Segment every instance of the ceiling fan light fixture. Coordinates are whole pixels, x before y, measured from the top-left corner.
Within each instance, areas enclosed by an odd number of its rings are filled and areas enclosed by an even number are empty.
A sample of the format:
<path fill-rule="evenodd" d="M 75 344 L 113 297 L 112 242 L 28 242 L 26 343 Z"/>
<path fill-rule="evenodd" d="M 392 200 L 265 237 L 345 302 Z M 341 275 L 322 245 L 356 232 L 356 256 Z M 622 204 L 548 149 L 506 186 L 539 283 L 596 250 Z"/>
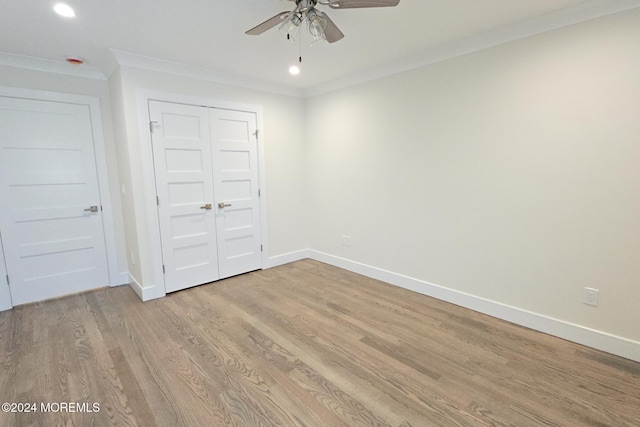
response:
<path fill-rule="evenodd" d="M 309 44 L 311 46 L 315 45 L 317 42 L 326 41 L 326 37 L 324 33 L 321 34 L 316 36 L 312 34 L 312 38 Z"/>
<path fill-rule="evenodd" d="M 303 17 L 301 13 L 297 12 L 292 12 L 279 27 L 280 31 L 285 34 L 288 40 L 294 41 L 297 37 L 299 31 L 300 25 L 303 21 Z"/>
<path fill-rule="evenodd" d="M 309 24 L 309 31 L 315 39 L 319 38 L 324 39 L 324 36 L 328 23 L 326 16 L 323 12 L 319 12 L 314 9 L 312 9 L 307 12 L 307 17 Z"/>

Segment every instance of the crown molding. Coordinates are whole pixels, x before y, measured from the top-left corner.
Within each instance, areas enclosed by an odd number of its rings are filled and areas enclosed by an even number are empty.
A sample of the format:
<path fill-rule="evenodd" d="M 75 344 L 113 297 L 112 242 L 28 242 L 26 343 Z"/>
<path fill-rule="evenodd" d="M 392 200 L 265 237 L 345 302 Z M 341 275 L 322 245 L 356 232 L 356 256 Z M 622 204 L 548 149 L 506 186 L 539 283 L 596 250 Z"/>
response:
<path fill-rule="evenodd" d="M 448 44 L 404 59 L 349 76 L 304 89 L 304 97 L 308 98 L 332 92 L 437 63 L 450 59 L 526 38 L 565 27 L 640 7 L 640 0 L 592 0 L 573 7 L 567 8 L 535 18 L 493 30 Z"/>
<path fill-rule="evenodd" d="M 4 52 L 0 52 L 0 65 L 8 66 L 39 71 L 61 74 L 97 80 L 106 80 L 106 76 L 97 68 L 87 64 L 79 65 L 73 65 L 66 62 L 27 56 L 8 53 Z"/>
<path fill-rule="evenodd" d="M 162 59 L 140 55 L 115 49 L 109 49 L 116 59 L 117 63 L 121 66 L 125 66 L 155 71 L 228 85 L 234 86 L 266 92 L 300 98 L 304 97 L 303 90 L 291 87 L 245 77 L 223 71 L 197 67 Z"/>

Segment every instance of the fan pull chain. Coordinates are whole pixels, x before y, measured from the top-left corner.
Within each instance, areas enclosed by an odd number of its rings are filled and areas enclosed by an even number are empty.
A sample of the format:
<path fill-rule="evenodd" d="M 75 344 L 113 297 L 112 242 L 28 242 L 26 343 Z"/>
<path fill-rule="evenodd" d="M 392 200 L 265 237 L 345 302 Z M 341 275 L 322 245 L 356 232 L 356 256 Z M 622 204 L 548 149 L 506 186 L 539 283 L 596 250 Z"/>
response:
<path fill-rule="evenodd" d="M 299 62 L 301 65 L 302 61 L 302 34 L 299 38 L 298 36 L 299 58 Z"/>

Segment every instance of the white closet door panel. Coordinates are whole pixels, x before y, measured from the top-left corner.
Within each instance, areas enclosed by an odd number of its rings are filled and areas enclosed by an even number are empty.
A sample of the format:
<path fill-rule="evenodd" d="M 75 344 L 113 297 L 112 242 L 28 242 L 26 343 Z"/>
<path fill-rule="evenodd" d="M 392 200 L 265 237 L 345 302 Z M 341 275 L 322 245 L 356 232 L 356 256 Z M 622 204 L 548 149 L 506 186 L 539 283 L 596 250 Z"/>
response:
<path fill-rule="evenodd" d="M 152 136 L 157 191 L 159 198 L 159 218 L 165 276 L 166 292 L 172 292 L 219 279 L 217 256 L 217 249 L 215 216 L 213 209 L 207 209 L 207 205 L 212 205 L 214 200 L 211 155 L 211 145 L 208 122 L 208 111 L 200 107 L 154 101 L 149 102 L 150 117 L 155 124 Z"/>
<path fill-rule="evenodd" d="M 218 247 L 218 260 L 221 279 L 261 268 L 261 242 L 259 200 L 259 178 L 256 131 L 256 117 L 254 113 L 216 109 L 211 109 L 210 114 L 210 126 L 212 139 L 213 155 L 214 187 L 216 191 L 216 216 Z"/>

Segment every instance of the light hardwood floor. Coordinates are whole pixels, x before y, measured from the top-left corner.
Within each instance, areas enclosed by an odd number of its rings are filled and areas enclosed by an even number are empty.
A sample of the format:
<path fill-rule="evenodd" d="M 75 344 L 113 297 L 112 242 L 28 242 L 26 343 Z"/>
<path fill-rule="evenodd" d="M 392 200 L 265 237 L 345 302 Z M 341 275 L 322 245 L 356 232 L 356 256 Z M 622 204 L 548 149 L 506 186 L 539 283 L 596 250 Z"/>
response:
<path fill-rule="evenodd" d="M 640 364 L 602 353 L 310 260 L 306 260 L 172 294 L 162 299 L 144 303 L 127 287 L 106 289 L 21 307 L 0 314 L 0 402 L 36 402 L 38 413 L 0 413 L 0 426 L 224 426 L 480 426 L 485 425 L 640 426 Z M 71 402 L 99 403 L 99 413 L 41 413 L 39 404 Z"/>

